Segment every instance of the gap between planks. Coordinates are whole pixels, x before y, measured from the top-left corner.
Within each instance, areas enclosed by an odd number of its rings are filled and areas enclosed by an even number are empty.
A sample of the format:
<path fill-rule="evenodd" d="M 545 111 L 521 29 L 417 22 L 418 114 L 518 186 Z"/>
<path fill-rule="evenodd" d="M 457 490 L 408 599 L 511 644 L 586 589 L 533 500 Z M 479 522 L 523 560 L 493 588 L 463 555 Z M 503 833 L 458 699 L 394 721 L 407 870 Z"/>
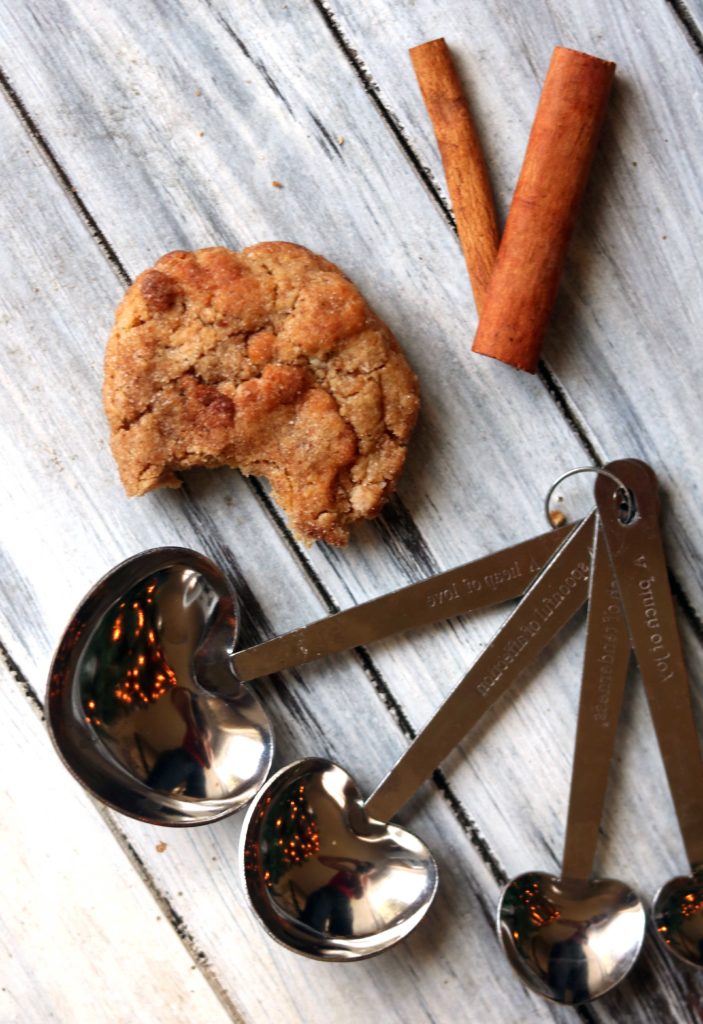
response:
<path fill-rule="evenodd" d="M 0 84 L 14 112 L 42 155 L 46 163 L 121 284 L 130 285 L 131 279 L 116 251 L 76 188 L 5 72 L 0 67 Z M 379 88 L 360 56 L 343 33 L 335 14 L 325 0 L 313 0 L 314 5 L 342 53 L 364 86 L 378 113 L 394 136 L 442 214 L 456 232 L 453 215 L 430 171 L 424 167 L 396 116 L 383 102 Z M 293 537 L 280 514 L 260 483 L 254 479 L 247 479 L 248 485 L 266 512 L 330 614 L 340 609 L 311 563 Z M 502 866 L 483 837 L 479 827 L 467 812 L 444 775 L 438 770 L 432 778 L 462 830 L 499 884 L 505 877 Z M 355 653 L 379 698 L 405 737 L 411 741 L 416 734 L 402 706 L 365 648 L 357 648 Z M 602 463 L 584 425 L 571 407 L 565 394 L 547 366 L 540 362 L 539 378 L 570 429 L 578 438 L 588 457 L 598 464 Z M 428 574 L 440 570 L 397 496 L 393 500 L 411 530 L 406 529 L 403 544 Z M 680 607 L 703 645 L 703 625 L 679 581 L 672 577 L 672 584 Z M 27 682 L 27 698 L 41 706 L 38 697 Z M 9 656 L 0 641 L 0 650 Z M 22 677 L 19 667 L 14 670 Z"/>
<path fill-rule="evenodd" d="M 130 279 L 117 253 L 82 199 L 21 99 L 4 73 L 0 69 L 0 84 L 17 116 L 32 139 L 105 258 L 122 284 L 128 284 Z M 393 113 L 384 105 L 378 88 L 359 56 L 344 36 L 332 11 L 323 0 L 312 0 L 344 55 L 360 78 L 367 93 L 445 218 L 455 231 L 454 218 L 432 175 L 422 164 L 407 138 L 405 131 Z M 198 950 L 179 916 L 159 891 L 137 853 L 106 811 L 100 808 L 101 815 L 175 928 L 198 967 L 207 972 L 207 964 L 202 964 L 205 954 Z M 293 538 L 275 507 L 259 483 L 252 480 L 251 487 L 291 551 L 330 612 L 339 610 L 326 587 Z M 433 777 L 457 820 L 498 882 L 504 877 L 502 869 L 440 771 Z M 576 434 L 589 458 L 600 463 L 595 447 L 547 366 L 540 364 L 540 379 L 572 431 Z M 407 738 L 413 738 L 415 733 L 406 716 L 365 649 L 356 650 L 366 673 L 380 697 Z M 700 53 L 701 49 L 700 35 L 688 10 L 679 0 L 667 0 Z M 677 598 L 699 639 L 703 641 L 703 626 L 681 586 L 673 579 Z M 35 692 L 4 648 L 0 648 L 35 712 L 40 712 L 41 704 Z M 240 1016 L 210 973 L 208 979 L 228 1011 L 241 1021 Z M 595 1020 L 588 1012 L 581 1017 L 586 1020 Z M 422 545 L 422 538 L 418 533 L 417 542 Z"/>

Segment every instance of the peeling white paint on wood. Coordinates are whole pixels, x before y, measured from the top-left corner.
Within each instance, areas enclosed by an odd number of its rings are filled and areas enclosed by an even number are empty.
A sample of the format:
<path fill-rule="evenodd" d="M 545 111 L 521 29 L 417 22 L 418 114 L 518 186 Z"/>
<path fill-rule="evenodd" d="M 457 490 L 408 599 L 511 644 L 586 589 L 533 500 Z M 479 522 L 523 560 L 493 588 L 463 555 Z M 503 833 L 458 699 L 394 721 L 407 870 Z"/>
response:
<path fill-rule="evenodd" d="M 160 905 L 87 795 L 59 765 L 47 733 L 6 666 L 0 666 L 0 701 L 4 726 L 0 754 L 0 846 L 3 852 L 0 876 L 2 983 L 0 987 L 0 1020 L 5 1024 L 47 1024 L 51 1021 L 99 1024 L 187 1020 L 199 1024 L 224 1024 L 232 1019 L 174 930 L 166 908 Z"/>
<path fill-rule="evenodd" d="M 144 547 L 176 542 L 205 550 L 246 582 L 255 597 L 249 624 L 250 637 L 294 627 L 325 612 L 325 594 L 342 607 L 542 530 L 542 495 L 559 471 L 587 461 L 581 442 L 542 382 L 469 354 L 475 320 L 458 245 L 433 195 L 359 77 L 339 32 L 377 83 L 385 113 L 403 125 L 408 145 L 441 184 L 441 170 L 406 52 L 408 46 L 443 33 L 456 54 L 483 132 L 502 214 L 506 209 L 552 44 L 572 45 L 618 61 L 618 86 L 544 357 L 589 441 L 606 458 L 635 453 L 649 459 L 668 485 L 669 546 L 674 568 L 695 613 L 701 611 L 700 421 L 695 352 L 703 292 L 694 252 L 701 122 L 686 114 L 700 87 L 700 61 L 672 5 L 651 0 L 645 5 L 506 5 L 364 2 L 164 5 L 47 1 L 32 8 L 6 4 L 0 62 L 20 106 L 0 106 L 5 165 L 0 184 L 2 365 L 0 457 L 3 467 L 0 639 L 40 695 L 52 648 L 78 598 L 110 565 Z M 343 553 L 318 547 L 295 558 L 280 524 L 248 484 L 230 471 L 192 474 L 185 491 L 125 500 L 107 448 L 99 393 L 103 342 L 123 286 L 118 263 L 133 276 L 167 249 L 225 243 L 235 247 L 275 237 L 299 241 L 341 264 L 395 330 L 420 376 L 425 405 L 398 498 L 379 522 L 361 527 Z M 176 833 L 114 818 L 207 962 L 207 976 L 196 972 L 170 923 L 158 922 L 179 953 L 145 998 L 143 1020 L 200 1019 L 162 1010 L 172 987 L 189 998 L 191 973 L 212 1002 L 211 978 L 230 1002 L 214 1012 L 254 1022 L 451 1021 L 571 1021 L 575 1015 L 526 994 L 501 958 L 491 921 L 501 873 L 556 866 L 560 857 L 582 646 L 581 622 L 444 766 L 452 793 L 477 830 L 473 835 L 431 784 L 402 815 L 436 852 L 443 878 L 438 900 L 420 929 L 401 948 L 359 965 L 322 965 L 297 958 L 269 941 L 248 913 L 235 871 L 239 819 Z M 365 790 L 376 783 L 489 638 L 503 611 L 376 645 L 370 652 L 374 679 L 355 655 L 342 655 L 262 688 L 277 731 L 279 762 L 308 753 L 330 754 L 352 770 Z M 638 883 L 645 894 L 685 865 L 644 700 L 633 678 L 599 857 L 603 871 Z M 634 980 L 591 1008 L 593 1021 L 695 1021 L 701 1011 L 702 983 L 649 947 Z M 99 1005 L 113 978 L 96 973 L 76 991 L 65 967 L 82 949 L 68 927 L 45 968 L 20 972 L 9 992 L 37 992 L 37 1020 L 81 1021 L 74 1007 Z M 106 845 L 137 894 L 144 885 L 87 801 L 86 836 Z M 24 759 L 50 757 L 29 706 L 13 705 Z M 104 1009 L 106 1022 L 140 1018 L 123 1010 L 144 995 L 127 971 L 120 971 L 124 1003 Z M 118 948 L 121 916 L 112 910 L 100 922 L 103 949 Z M 694 680 L 702 667 L 700 634 L 683 624 Z M 66 975 L 65 1003 L 56 1008 L 44 980 Z M 33 904 L 40 932 L 44 871 L 39 869 Z M 66 872 L 59 895 L 69 901 L 82 876 Z M 386 705 L 395 700 L 408 724 L 401 728 Z M 5 942 L 20 926 L 12 917 Z"/>

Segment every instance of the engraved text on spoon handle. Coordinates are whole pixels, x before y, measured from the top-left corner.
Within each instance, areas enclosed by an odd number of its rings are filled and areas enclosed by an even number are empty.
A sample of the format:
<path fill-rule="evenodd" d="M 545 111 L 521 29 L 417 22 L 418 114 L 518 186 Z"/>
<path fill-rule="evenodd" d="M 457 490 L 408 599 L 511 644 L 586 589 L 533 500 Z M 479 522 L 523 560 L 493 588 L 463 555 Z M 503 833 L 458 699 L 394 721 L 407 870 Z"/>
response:
<path fill-rule="evenodd" d="M 337 613 L 233 655 L 232 664 L 238 680 L 244 682 L 300 665 L 325 656 L 385 638 L 397 633 L 434 623 L 521 596 L 533 579 L 572 529 L 574 525 L 554 530 L 343 611 Z"/>
<path fill-rule="evenodd" d="M 596 513 L 592 513 L 569 536 L 504 625 L 435 715 L 419 734 L 366 804 L 369 816 L 385 821 L 392 817 L 483 715 L 508 688 L 528 664 L 532 662 L 586 600 Z"/>
<path fill-rule="evenodd" d="M 591 876 L 607 786 L 609 769 L 615 745 L 615 738 L 624 695 L 630 651 L 630 643 L 616 582 L 613 577 L 605 539 L 599 522 L 597 530 L 590 584 L 587 629 L 570 794 L 564 845 L 562 872 L 565 877 L 587 879 Z"/>

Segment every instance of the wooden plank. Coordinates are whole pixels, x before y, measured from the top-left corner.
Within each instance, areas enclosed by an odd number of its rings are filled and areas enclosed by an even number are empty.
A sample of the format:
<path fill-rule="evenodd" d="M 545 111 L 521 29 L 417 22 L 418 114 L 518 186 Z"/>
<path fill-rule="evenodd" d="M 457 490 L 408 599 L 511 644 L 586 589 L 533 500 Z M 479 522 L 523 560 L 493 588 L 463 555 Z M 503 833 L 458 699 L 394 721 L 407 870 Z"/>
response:
<path fill-rule="evenodd" d="M 93 311 L 119 286 L 63 193 L 36 155 L 5 106 L 0 111 L 13 179 L 5 182 L 0 222 L 6 240 L 4 273 L 13 286 L 2 298 L 8 357 L 0 384 L 12 431 L 3 432 L 1 458 L 12 487 L 12 503 L 2 504 L 3 563 L 0 632 L 35 692 L 41 692 L 53 646 L 71 606 L 110 563 L 144 546 L 174 542 L 204 548 L 252 588 L 245 630 L 251 640 L 274 616 L 284 626 L 314 615 L 319 602 L 275 526 L 268 522 L 242 479 L 229 479 L 220 494 L 220 508 L 229 494 L 226 536 L 210 520 L 207 509 L 188 493 L 156 495 L 144 502 L 122 502 L 113 473 L 105 471 Z M 513 1012 L 530 1021 L 554 1020 L 553 1011 L 519 988 L 492 993 L 494 967 L 481 951 L 497 944 L 485 894 L 495 888 L 488 867 L 447 805 L 436 799 L 416 816 L 417 829 L 436 846 L 444 881 L 442 891 L 425 924 L 405 946 L 380 960 L 339 970 L 297 958 L 269 941 L 250 914 L 236 876 L 239 819 L 195 830 L 168 831 L 121 819 L 119 828 L 233 1004 L 246 1021 L 326 1022 L 332 1006 L 339 1021 L 362 1017 L 394 1021 L 448 1019 L 457 1007 L 471 1000 L 478 1014 L 499 1020 Z M 351 657 L 328 662 L 321 687 L 303 680 L 289 692 L 273 683 L 266 687 L 266 703 L 278 727 L 279 763 L 308 751 L 324 752 L 353 767 L 361 785 L 368 790 L 402 749 L 404 739 L 380 704 L 361 666 Z M 64 947 L 55 943 L 50 971 L 60 972 Z M 39 741 L 29 736 L 25 755 L 30 761 Z M 23 209 L 43 228 L 30 230 Z M 43 273 L 40 293 L 34 293 L 40 267 Z M 54 772 L 68 784 L 64 771 L 54 762 Z M 466 956 L 476 965 L 466 972 Z M 507 978 L 507 964 L 498 969 Z"/>
<path fill-rule="evenodd" d="M 86 22 L 79 12 L 40 13 L 41 29 L 25 26 L 10 65 L 35 116 L 120 255 L 133 272 L 166 247 L 230 238 L 238 201 L 248 214 L 245 242 L 278 228 L 340 260 L 399 329 L 429 388 L 429 405 L 402 493 L 416 525 L 396 507 L 380 524 L 361 530 L 354 548 L 342 555 L 316 550 L 310 561 L 337 602 L 378 592 L 436 563 L 446 566 L 516 536 L 516 523 L 541 529 L 540 491 L 530 473 L 544 472 L 546 482 L 578 447 L 541 389 L 530 381 L 508 385 L 494 437 L 496 368 L 487 363 L 464 385 L 465 319 L 454 307 L 459 279 L 449 231 L 437 226 L 433 207 L 389 140 L 337 49 L 321 47 L 311 70 L 308 41 L 320 31 L 317 16 L 297 5 L 295 22 L 278 7 L 236 22 L 245 50 L 207 14 L 157 13 L 147 43 L 124 13 Z M 244 485 L 231 474 L 195 476 L 188 495 L 157 495 L 126 508 L 105 451 L 97 395 L 100 354 L 117 288 L 44 174 L 12 152 L 13 176 L 37 203 L 31 213 L 57 237 L 15 231 L 7 260 L 26 268 L 67 266 L 47 310 L 46 295 L 33 300 L 29 280 L 12 296 L 18 343 L 37 337 L 38 346 L 16 357 L 6 376 L 18 426 L 7 456 L 16 511 L 9 520 L 7 589 L 17 599 L 3 633 L 33 679 L 39 679 L 68 606 L 108 563 L 142 546 L 177 539 L 224 555 L 252 585 L 266 618 L 282 629 L 314 614 L 316 603 L 277 533 Z M 337 971 L 295 961 L 254 932 L 236 900 L 223 908 L 220 893 L 234 891 L 231 868 L 236 848 L 236 826 L 226 823 L 192 834 L 166 835 L 175 857 L 167 882 L 236 1002 L 254 1020 L 276 1007 L 283 1019 L 321 1019 L 325 1011 L 386 1014 L 389 991 L 402 990 L 397 1019 L 446 1019 L 468 1005 L 473 1019 L 551 1019 L 560 1013 L 524 995 L 500 960 L 486 958 L 485 949 L 498 949 L 482 910 L 492 907 L 496 888 L 474 848 L 434 797 L 417 826 L 442 842 L 445 904 L 417 942 L 380 961 Z M 499 855 L 511 871 L 556 858 L 571 743 L 562 726 L 575 707 L 579 646 L 573 642 L 539 690 L 535 681 L 513 711 L 505 709 L 467 764 L 454 763 L 452 774 L 483 829 L 497 834 Z M 404 740 L 380 710 L 367 680 L 350 658 L 305 670 L 303 687 L 271 698 L 283 757 L 311 750 L 339 754 L 370 786 Z M 387 648 L 376 657 L 411 724 L 418 727 L 496 620 L 486 615 L 480 622 Z M 297 183 L 290 207 L 282 205 L 255 164 L 236 155 L 271 138 Z M 650 1020 L 652 999 L 659 997 L 674 1016 L 682 1004 L 680 988 L 658 970 L 630 1019 Z M 308 105 L 322 125 L 342 111 L 350 126 L 341 152 L 325 150 Z M 632 805 L 640 810 L 648 804 L 651 748 L 634 761 Z M 163 880 L 165 860 L 149 850 L 153 831 L 129 824 L 124 829 Z M 202 165 L 188 133 L 207 93 L 207 161 Z M 446 363 L 439 368 L 426 342 L 436 317 L 446 341 Z M 208 833 L 228 835 L 221 848 L 227 867 L 213 879 Z M 647 879 L 675 858 L 675 842 L 651 851 Z M 178 90 L 197 74 L 208 85 L 199 98 Z M 47 44 L 28 76 L 18 56 Z M 132 123 L 113 107 L 130 89 Z M 86 393 L 66 395 L 65 380 L 84 379 Z M 262 562 L 279 583 L 274 593 L 261 580 Z M 350 225 L 348 237 L 338 238 L 335 208 Z M 473 490 L 479 497 L 476 510 L 456 501 Z M 419 267 L 414 253 L 430 254 L 434 272 Z M 375 279 L 375 256 L 389 271 L 382 285 Z M 467 451 L 463 437 L 480 437 L 480 452 Z M 260 66 L 264 66 L 286 98 L 277 97 Z M 70 535 L 78 509 L 85 534 Z M 50 452 L 49 437 L 61 431 L 61 448 Z M 326 190 L 320 198 L 319 167 L 326 169 Z M 53 353 L 52 333 L 63 340 L 63 352 Z M 263 988 L 240 984 L 247 971 Z M 111 63 L 113 51 L 137 64 Z M 446 936 L 437 967 L 437 934 Z M 215 169 L 205 189 L 202 166 Z M 16 228 L 20 211 L 12 212 L 7 228 Z M 553 764 L 538 754 L 554 748 Z M 72 58 L 75 78 L 64 72 Z"/>
<path fill-rule="evenodd" d="M 538 471 L 551 480 L 568 452 L 571 462 L 581 461 L 580 446 L 537 381 L 515 380 L 496 409 L 495 380 L 500 368 L 484 360 L 470 376 L 465 373 L 467 354 L 464 317 L 454 301 L 453 284 L 457 270 L 448 227 L 437 229 L 433 204 L 369 104 L 363 89 L 332 39 L 320 35 L 322 49 L 311 66 L 307 40 L 321 31 L 315 10 L 299 4 L 287 12 L 277 7 L 239 12 L 236 25 L 199 9 L 181 24 L 173 12 L 155 12 L 155 31 L 135 34 L 132 18 L 110 14 L 89 26 L 81 9 L 61 8 L 41 28 L 25 23 L 25 45 L 44 47 L 40 73 L 49 77 L 37 84 L 13 61 L 12 74 L 51 133 L 51 143 L 89 207 L 99 204 L 102 226 L 125 264 L 134 272 L 161 249 L 185 242 L 167 227 L 177 219 L 193 245 L 223 239 L 222 216 L 239 225 L 236 202 L 248 203 L 244 237 L 231 244 L 282 234 L 321 249 L 352 272 L 402 337 L 422 378 L 426 409 L 401 489 L 403 501 L 378 523 L 357 530 L 355 544 L 342 554 L 320 548 L 308 556 L 315 572 L 338 604 L 396 587 L 405 578 L 476 555 L 542 528 L 541 491 L 534 478 Z M 467 663 L 469 652 L 486 642 L 496 618 L 484 617 L 459 629 L 412 640 L 413 657 L 405 658 L 406 646 L 392 650 L 380 663 L 385 679 L 383 698 L 404 716 L 407 734 L 421 725 Z M 507 812 L 535 803 L 532 783 L 509 759 L 500 785 L 491 768 L 499 749 L 492 740 L 480 753 L 480 786 L 471 803 L 480 821 L 508 796 Z M 203 484 L 197 496 L 227 538 L 231 511 L 224 501 L 235 479 L 229 473 Z M 198 159 L 190 166 L 196 127 L 203 122 L 206 165 L 218 171 L 205 194 Z M 133 96 L 133 123 L 120 122 L 121 148 L 116 145 L 111 96 Z M 250 153 L 264 154 L 268 137 L 289 176 L 272 166 L 264 175 Z M 319 124 L 334 138 L 331 116 L 342 118 L 345 146 L 332 152 Z M 176 123 L 181 155 L 177 166 L 161 144 Z M 78 77 L 69 82 L 52 54 L 69 52 Z M 59 103 L 73 136 L 54 134 Z M 273 176 L 284 181 L 285 200 L 268 184 Z M 150 205 L 135 220 L 124 213 L 141 202 Z M 311 669 L 305 678 L 323 680 L 325 669 Z M 200 97 L 183 86 L 199 80 Z M 376 278 L 379 264 L 386 270 L 382 287 Z M 114 61 L 114 54 L 130 54 L 130 62 Z M 334 102 L 322 86 L 329 79 Z M 468 450 L 465 438 L 481 440 Z M 323 167 L 326 190 L 318 188 Z M 340 237 L 339 220 L 349 227 Z M 203 235 L 203 217 L 211 228 Z"/>
<path fill-rule="evenodd" d="M 4 664 L 0 664 L 0 702 L 4 727 L 0 755 L 1 798 L 0 839 L 2 847 L 0 947 L 3 959 L 0 1018 L 6 1024 L 45 1024 L 50 1021 L 102 1024 L 125 1020 L 150 1024 L 154 1021 L 186 1020 L 199 1024 L 222 1024 L 237 1019 L 223 1006 L 174 931 L 162 907 L 137 873 L 89 798 L 66 772 L 57 770 L 56 758 L 42 723 Z"/>

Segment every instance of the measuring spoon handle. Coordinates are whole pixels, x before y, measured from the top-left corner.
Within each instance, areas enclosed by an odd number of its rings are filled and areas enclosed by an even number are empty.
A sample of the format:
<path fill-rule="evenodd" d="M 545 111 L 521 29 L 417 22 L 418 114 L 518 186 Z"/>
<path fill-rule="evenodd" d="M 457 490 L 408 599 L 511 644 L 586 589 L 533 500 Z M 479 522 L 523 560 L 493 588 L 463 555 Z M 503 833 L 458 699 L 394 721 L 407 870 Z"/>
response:
<path fill-rule="evenodd" d="M 231 689 L 236 690 L 238 684 L 306 663 L 315 659 L 385 638 L 394 634 L 430 624 L 519 597 L 575 526 L 571 525 L 554 530 L 343 611 L 337 613 L 233 655 L 231 663 L 236 676 Z"/>
<path fill-rule="evenodd" d="M 608 777 L 623 700 L 630 654 L 630 643 L 619 594 L 608 555 L 607 546 L 600 521 L 597 528 L 589 591 L 586 639 L 568 813 L 565 834 L 562 875 L 569 878 L 588 879 L 591 875 L 607 787 Z"/>
<path fill-rule="evenodd" d="M 384 821 L 390 820 L 422 783 L 473 727 L 527 666 L 570 619 L 586 600 L 596 513 L 591 513 L 565 540 L 504 625 L 435 715 L 419 734 L 366 803 L 368 816 Z"/>
<path fill-rule="evenodd" d="M 596 499 L 626 617 L 631 640 L 641 672 L 672 796 L 689 862 L 694 869 L 703 865 L 703 761 L 692 708 L 689 685 L 676 620 L 659 523 L 659 504 L 656 478 L 650 467 L 636 460 L 622 460 L 608 465 L 608 469 L 624 483 L 633 496 L 637 514 L 633 522 L 623 525 L 612 483 L 600 476 L 595 487 Z"/>

